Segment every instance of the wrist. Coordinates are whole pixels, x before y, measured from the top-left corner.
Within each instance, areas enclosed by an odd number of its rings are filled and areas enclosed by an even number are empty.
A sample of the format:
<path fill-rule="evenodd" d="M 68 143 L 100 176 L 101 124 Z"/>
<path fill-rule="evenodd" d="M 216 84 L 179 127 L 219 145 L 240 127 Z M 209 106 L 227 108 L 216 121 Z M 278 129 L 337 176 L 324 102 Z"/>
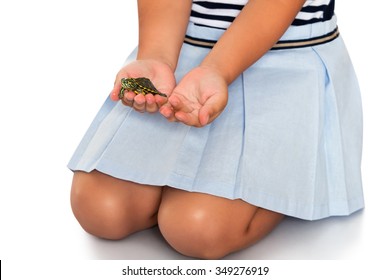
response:
<path fill-rule="evenodd" d="M 226 67 L 226 63 L 224 63 L 210 57 L 206 57 L 201 63 L 199 67 L 207 69 L 214 72 L 222 78 L 225 82 L 228 85 L 233 82 L 235 78 L 236 78 L 234 74 L 229 67 Z"/>
<path fill-rule="evenodd" d="M 176 68 L 177 64 L 177 59 L 174 59 L 163 54 L 138 51 L 137 58 L 137 60 L 144 61 L 150 61 L 164 64 L 169 67 L 172 72 L 174 72 Z"/>

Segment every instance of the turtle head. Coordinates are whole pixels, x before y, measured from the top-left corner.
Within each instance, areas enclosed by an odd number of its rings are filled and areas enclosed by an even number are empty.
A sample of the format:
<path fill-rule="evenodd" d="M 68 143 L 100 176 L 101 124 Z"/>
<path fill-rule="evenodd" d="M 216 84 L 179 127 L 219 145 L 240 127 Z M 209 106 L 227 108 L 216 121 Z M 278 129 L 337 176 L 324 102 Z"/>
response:
<path fill-rule="evenodd" d="M 130 78 L 122 78 L 121 81 L 121 85 L 123 89 L 129 90 L 131 91 L 137 88 L 137 84 L 135 80 L 136 79 Z"/>

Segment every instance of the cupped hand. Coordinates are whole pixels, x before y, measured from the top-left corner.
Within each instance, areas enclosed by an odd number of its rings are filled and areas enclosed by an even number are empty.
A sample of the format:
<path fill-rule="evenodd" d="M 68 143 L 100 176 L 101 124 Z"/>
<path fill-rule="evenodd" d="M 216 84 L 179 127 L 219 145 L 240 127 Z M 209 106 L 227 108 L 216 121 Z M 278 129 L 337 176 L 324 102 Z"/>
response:
<path fill-rule="evenodd" d="M 228 98 L 228 85 L 221 75 L 215 70 L 211 68 L 199 66 L 190 71 L 179 83 L 174 89 L 168 100 L 168 103 L 164 104 L 160 109 L 161 114 L 171 121 L 179 121 L 187 125 L 198 127 L 202 127 L 210 123 L 216 118 L 217 118 L 226 106 Z"/>
<path fill-rule="evenodd" d="M 124 66 L 118 73 L 115 80 L 114 87 L 110 94 L 111 99 L 115 101 L 119 101 L 119 93 L 121 89 L 121 78 L 132 78 L 145 77 L 150 79 L 157 90 L 169 96 L 176 84 L 174 74 L 171 68 L 168 64 L 155 60 L 136 60 Z M 134 92 L 126 91 L 122 100 L 121 100 L 123 104 L 131 107 L 140 112 L 146 112 L 153 113 L 158 111 L 160 107 L 167 102 L 168 98 L 158 95 L 146 94 L 145 96 L 141 94 L 135 94 Z"/>

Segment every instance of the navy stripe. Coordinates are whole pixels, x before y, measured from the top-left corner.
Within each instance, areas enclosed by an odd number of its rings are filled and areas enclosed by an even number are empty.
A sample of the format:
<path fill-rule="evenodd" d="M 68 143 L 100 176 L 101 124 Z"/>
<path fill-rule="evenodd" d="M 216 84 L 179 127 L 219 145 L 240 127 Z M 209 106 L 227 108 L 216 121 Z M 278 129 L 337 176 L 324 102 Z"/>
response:
<path fill-rule="evenodd" d="M 193 11 L 191 11 L 191 16 L 194 17 L 205 19 L 216 20 L 228 22 L 234 22 L 232 21 L 236 18 L 234 17 L 229 16 L 211 15 L 207 14 L 203 14 Z"/>
<path fill-rule="evenodd" d="M 301 26 L 303 25 L 310 24 L 318 22 L 323 22 L 328 20 L 330 19 L 320 18 L 315 18 L 308 20 L 304 20 L 296 19 L 293 21 L 291 25 L 296 26 Z"/>
<path fill-rule="evenodd" d="M 205 8 L 212 9 L 224 9 L 241 10 L 245 6 L 243 5 L 234 4 L 222 3 L 215 3 L 203 1 L 199 1 L 201 2 L 193 2 L 197 5 L 199 5 Z"/>

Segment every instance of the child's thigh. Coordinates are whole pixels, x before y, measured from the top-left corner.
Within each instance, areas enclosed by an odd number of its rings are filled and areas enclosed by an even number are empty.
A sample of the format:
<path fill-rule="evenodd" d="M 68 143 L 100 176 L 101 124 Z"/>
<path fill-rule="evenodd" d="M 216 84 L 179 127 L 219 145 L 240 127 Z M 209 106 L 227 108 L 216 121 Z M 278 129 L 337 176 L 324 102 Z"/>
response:
<path fill-rule="evenodd" d="M 125 235 L 151 226 L 156 223 L 156 218 L 161 199 L 161 187 L 144 185 L 139 184 L 115 178 L 95 170 L 89 173 L 77 171 L 74 174 L 71 193 L 71 201 L 72 209 L 77 219 L 85 230 L 93 234 L 109 238 L 110 233 L 118 229 L 118 233 L 113 235 Z"/>

